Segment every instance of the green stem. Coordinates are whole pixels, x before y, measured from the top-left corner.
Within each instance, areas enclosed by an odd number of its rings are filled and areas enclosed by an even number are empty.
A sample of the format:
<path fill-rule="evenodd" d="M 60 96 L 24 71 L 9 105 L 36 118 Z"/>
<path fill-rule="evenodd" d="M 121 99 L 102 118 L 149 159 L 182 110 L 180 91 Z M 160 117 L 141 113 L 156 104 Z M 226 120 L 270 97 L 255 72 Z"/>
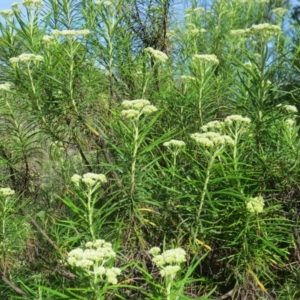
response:
<path fill-rule="evenodd" d="M 146 76 L 145 80 L 143 84 L 142 93 L 142 99 L 144 99 L 145 95 L 148 82 L 150 78 L 150 76 L 147 76 L 147 73 Z"/>
<path fill-rule="evenodd" d="M 101 285 L 99 284 L 97 272 L 98 264 L 96 263 L 94 263 L 93 268 L 93 273 L 92 286 L 94 293 L 94 299 L 96 300 L 100 300 L 102 299 L 101 294 Z"/>
<path fill-rule="evenodd" d="M 210 172 L 213 165 L 215 159 L 221 150 L 223 148 L 219 148 L 221 149 L 218 149 L 214 152 L 209 161 L 205 174 L 205 179 L 203 189 L 201 194 L 200 203 L 200 204 L 197 211 L 196 220 L 196 225 L 198 228 L 198 225 L 204 202 L 206 194 L 208 189 L 208 185 L 210 177 Z"/>
<path fill-rule="evenodd" d="M 93 188 L 89 187 L 88 194 L 87 208 L 88 218 L 88 224 L 90 233 L 93 241 L 95 241 L 95 236 L 93 228 L 93 213 L 92 196 L 92 189 Z"/>
<path fill-rule="evenodd" d="M 235 131 L 234 138 L 233 158 L 234 168 L 235 176 L 239 176 L 238 164 L 237 153 L 237 148 L 239 136 L 239 131 Z M 238 188 L 243 195 L 243 188 L 242 190 L 240 179 L 237 179 L 237 184 Z"/>
<path fill-rule="evenodd" d="M 8 209 L 7 208 L 7 203 L 8 199 L 6 198 L 5 197 L 4 204 L 2 214 L 2 237 L 1 250 L 2 254 L 1 257 L 1 269 L 5 274 L 6 265 L 6 261 L 5 263 L 6 257 L 6 244 L 5 246 L 6 240 L 6 218 Z M 3 200 L 2 198 L 1 200 Z"/>
<path fill-rule="evenodd" d="M 199 116 L 200 122 L 200 128 L 203 124 L 202 108 L 203 89 L 203 81 L 202 79 L 199 87 L 198 103 Z"/>
<path fill-rule="evenodd" d="M 30 81 L 33 94 L 36 94 L 35 86 L 34 85 L 32 76 L 31 71 L 29 66 L 30 62 L 28 62 L 27 65 L 28 74 Z"/>
<path fill-rule="evenodd" d="M 135 180 L 136 166 L 137 156 L 138 146 L 139 130 L 137 122 L 134 121 L 133 123 L 134 127 L 134 134 L 133 138 L 134 138 L 133 142 L 134 146 L 132 159 L 131 172 L 131 180 L 130 189 L 131 195 L 133 195 L 135 187 Z"/>
<path fill-rule="evenodd" d="M 35 97 L 36 102 L 36 106 L 38 110 L 40 113 L 40 115 L 42 118 L 43 123 L 46 125 L 46 128 L 49 127 L 48 122 L 46 120 L 41 108 L 38 97 Z M 29 66 L 30 63 L 28 61 L 27 66 L 28 74 L 30 81 L 33 94 L 36 95 L 36 91 L 32 76 L 30 67 Z"/>
<path fill-rule="evenodd" d="M 69 42 L 70 46 L 70 53 L 68 53 L 69 55 L 70 61 L 69 78 L 69 89 L 70 97 L 71 101 L 76 113 L 78 113 L 77 106 L 74 97 L 73 85 L 74 67 L 74 55 L 73 42 L 70 38 Z"/>
<path fill-rule="evenodd" d="M 171 280 L 168 278 L 166 278 L 166 300 L 170 300 L 171 298 L 171 290 L 172 280 Z"/>

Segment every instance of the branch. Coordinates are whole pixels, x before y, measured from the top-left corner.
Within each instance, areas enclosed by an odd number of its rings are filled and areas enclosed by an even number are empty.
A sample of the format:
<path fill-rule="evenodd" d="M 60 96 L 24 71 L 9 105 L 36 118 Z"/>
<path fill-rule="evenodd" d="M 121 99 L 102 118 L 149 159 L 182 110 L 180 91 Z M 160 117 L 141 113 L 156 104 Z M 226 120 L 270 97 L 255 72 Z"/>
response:
<path fill-rule="evenodd" d="M 38 224 L 35 219 L 31 218 L 30 217 L 30 221 L 36 228 L 44 237 L 51 245 L 53 248 L 59 251 L 59 248 L 51 239 L 46 233 Z M 28 215 L 24 208 L 21 208 L 22 213 L 26 216 Z"/>
<path fill-rule="evenodd" d="M 12 282 L 3 274 L 2 275 L 1 279 L 9 286 L 17 293 L 23 297 L 26 298 L 28 298 L 26 293 L 24 292 L 19 288 Z"/>

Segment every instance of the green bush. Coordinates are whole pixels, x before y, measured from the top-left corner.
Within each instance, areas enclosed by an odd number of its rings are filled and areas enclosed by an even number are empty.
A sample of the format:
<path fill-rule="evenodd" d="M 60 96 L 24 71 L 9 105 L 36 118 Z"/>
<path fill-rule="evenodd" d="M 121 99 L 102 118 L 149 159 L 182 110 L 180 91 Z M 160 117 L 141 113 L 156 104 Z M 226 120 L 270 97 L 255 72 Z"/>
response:
<path fill-rule="evenodd" d="M 298 104 L 299 88 L 299 7 L 290 12 L 287 0 L 266 1 L 212 0 L 198 5 L 198 1 L 191 1 L 179 4 L 172 1 L 103 0 L 24 0 L 21 5 L 14 3 L 11 10 L 0 10 L 0 129 L 2 137 L 0 144 L 0 245 L 1 299 L 244 299 L 299 299 L 299 188 L 300 173 Z"/>

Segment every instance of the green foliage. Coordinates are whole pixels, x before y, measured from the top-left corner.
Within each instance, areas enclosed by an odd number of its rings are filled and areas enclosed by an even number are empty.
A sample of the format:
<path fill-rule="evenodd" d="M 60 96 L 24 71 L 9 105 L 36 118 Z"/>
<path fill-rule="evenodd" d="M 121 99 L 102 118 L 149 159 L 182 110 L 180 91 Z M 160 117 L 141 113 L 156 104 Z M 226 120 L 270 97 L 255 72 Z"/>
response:
<path fill-rule="evenodd" d="M 299 194 L 300 161 L 299 156 L 299 30 L 298 9 L 294 10 L 293 19 L 289 20 L 288 3 L 282 0 L 263 1 L 213 0 L 208 2 L 186 1 L 188 8 L 182 13 L 183 5 L 172 1 L 78 0 L 24 0 L 22 10 L 15 3 L 10 11 L 1 11 L 0 34 L 0 174 L 1 178 L 0 199 L 0 297 L 4 299 L 211 299 L 299 299 Z M 150 250 L 154 247 L 184 251 L 186 257 L 179 261 L 173 258 L 159 264 Z"/>

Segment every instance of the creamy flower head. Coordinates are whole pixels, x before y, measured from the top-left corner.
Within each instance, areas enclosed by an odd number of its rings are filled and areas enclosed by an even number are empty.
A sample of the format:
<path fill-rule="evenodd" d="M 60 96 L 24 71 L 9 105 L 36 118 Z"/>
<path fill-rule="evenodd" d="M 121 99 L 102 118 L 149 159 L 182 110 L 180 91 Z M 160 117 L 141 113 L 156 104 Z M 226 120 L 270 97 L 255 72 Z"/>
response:
<path fill-rule="evenodd" d="M 252 25 L 250 28 L 250 32 L 254 32 L 269 31 L 276 33 L 280 33 L 281 31 L 281 30 L 280 26 L 276 25 L 274 25 L 267 23 L 264 23 L 260 24 Z"/>
<path fill-rule="evenodd" d="M 226 144 L 233 145 L 234 143 L 233 139 L 230 136 L 226 135 L 222 135 L 218 133 L 214 132 L 207 132 L 203 133 L 195 133 L 191 135 L 191 138 L 195 140 L 196 143 L 208 148 L 217 147 L 215 146 L 219 147 L 222 146 Z"/>
<path fill-rule="evenodd" d="M 176 147 L 180 148 L 185 146 L 186 145 L 184 141 L 172 139 L 172 140 L 169 141 L 162 144 L 166 147 Z"/>
<path fill-rule="evenodd" d="M 52 30 L 52 35 L 56 37 L 61 36 L 67 38 L 72 38 L 76 36 L 86 35 L 90 34 L 90 30 L 86 29 L 82 29 L 84 30 Z"/>
<path fill-rule="evenodd" d="M 240 115 L 231 115 L 227 117 L 226 117 L 224 121 L 225 124 L 229 126 L 233 124 L 234 123 L 240 123 L 249 124 L 251 123 L 251 119 L 247 117 L 243 117 Z"/>
<path fill-rule="evenodd" d="M 18 62 L 23 62 L 27 63 L 32 62 L 40 62 L 44 60 L 43 56 L 39 55 L 37 55 L 29 53 L 26 53 L 22 54 L 17 57 L 13 57 L 9 59 L 10 63 L 15 64 L 20 63 Z"/>
<path fill-rule="evenodd" d="M 283 108 L 289 113 L 298 113 L 298 110 L 296 106 L 290 105 L 284 105 Z"/>
<path fill-rule="evenodd" d="M 147 114 L 151 114 L 157 111 L 157 108 L 155 106 L 151 105 L 147 105 L 146 107 L 145 105 L 142 109 L 142 113 Z"/>
<path fill-rule="evenodd" d="M 13 2 L 11 6 L 12 8 L 13 9 L 19 10 L 20 6 L 20 3 L 16 2 L 14 2 L 14 4 Z"/>
<path fill-rule="evenodd" d="M 177 265 L 173 266 L 175 265 L 170 265 L 165 267 L 160 270 L 160 275 L 163 277 L 169 277 L 174 278 L 177 272 L 181 269 L 180 266 Z"/>
<path fill-rule="evenodd" d="M 8 17 L 12 17 L 14 14 L 13 10 L 0 10 L 0 14 L 3 18 Z"/>
<path fill-rule="evenodd" d="M 162 254 L 159 254 L 160 250 L 158 247 L 154 247 L 150 249 L 150 255 L 151 253 L 154 257 L 152 260 L 159 268 L 164 267 L 167 265 L 179 265 L 184 262 L 186 261 L 186 253 L 184 249 L 180 248 L 172 249 L 164 251 Z"/>
<path fill-rule="evenodd" d="M 82 176 L 75 174 L 71 177 L 71 181 L 76 185 L 79 186 L 79 184 L 81 181 L 85 183 L 86 185 L 91 186 L 95 185 L 97 183 L 106 183 L 107 181 L 107 179 L 105 175 L 103 174 L 87 173 Z"/>
<path fill-rule="evenodd" d="M 124 100 L 121 104 L 121 106 L 126 109 L 121 111 L 121 116 L 128 119 L 137 119 L 143 114 L 149 114 L 153 113 L 157 111 L 157 108 L 151 104 L 148 100 L 142 99 L 137 99 L 135 100 Z"/>
<path fill-rule="evenodd" d="M 88 173 L 84 174 L 81 181 L 90 186 L 92 186 L 98 182 L 102 183 L 106 183 L 107 181 L 106 176 L 103 174 Z"/>
<path fill-rule="evenodd" d="M 138 110 L 146 106 L 151 104 L 150 101 L 143 99 L 138 99 L 134 100 L 125 100 L 121 103 L 122 107 L 126 108 L 127 109 L 134 109 Z"/>
<path fill-rule="evenodd" d="M 12 84 L 9 82 L 7 82 L 3 84 L 0 84 L 0 91 L 10 91 L 11 87 Z"/>
<path fill-rule="evenodd" d="M 259 197 L 250 198 L 246 205 L 247 210 L 251 213 L 261 213 L 263 211 L 264 205 L 264 200 L 262 196 L 257 196 Z"/>
<path fill-rule="evenodd" d="M 162 250 L 158 247 L 152 247 L 149 251 L 150 254 L 154 256 L 158 255 L 161 251 Z"/>
<path fill-rule="evenodd" d="M 251 34 L 255 36 L 259 36 L 265 40 L 267 41 L 276 36 L 282 32 L 280 26 L 267 23 L 263 23 L 263 24 L 252 25 L 249 29 L 250 33 Z"/>
<path fill-rule="evenodd" d="M 282 8 L 283 7 L 278 7 L 274 9 L 271 11 L 271 12 L 277 16 L 281 18 L 288 12 L 288 9 Z"/>
<path fill-rule="evenodd" d="M 79 185 L 79 183 L 82 179 L 82 176 L 78 175 L 79 174 L 75 174 L 71 177 L 71 181 L 77 185 Z"/>
<path fill-rule="evenodd" d="M 200 128 L 205 132 L 207 132 L 209 130 L 221 130 L 224 124 L 223 122 L 219 121 L 213 121 L 209 122 L 205 125 L 204 125 Z"/>
<path fill-rule="evenodd" d="M 117 276 L 121 274 L 121 269 L 113 267 L 109 268 L 105 266 L 111 258 L 115 258 L 116 254 L 112 248 L 111 243 L 105 242 L 105 240 L 99 239 L 95 241 L 86 242 L 85 247 L 87 249 L 78 248 L 71 250 L 68 254 L 67 262 L 72 266 L 75 266 L 84 270 L 89 274 L 98 277 L 103 280 L 106 279 L 107 283 L 116 284 L 117 282 Z"/>
<path fill-rule="evenodd" d="M 150 54 L 157 62 L 166 62 L 168 60 L 168 56 L 163 52 L 158 50 L 156 50 L 151 47 L 147 47 L 146 49 L 145 47 L 145 52 Z"/>
<path fill-rule="evenodd" d="M 79 248 L 77 248 L 73 249 L 73 250 L 69 252 L 68 256 L 71 257 L 73 257 L 77 259 L 81 259 L 83 255 L 83 249 Z"/>
<path fill-rule="evenodd" d="M 42 1 L 38 0 L 24 0 L 22 3 L 24 7 L 28 8 L 26 9 L 42 8 L 44 4 Z"/>
<path fill-rule="evenodd" d="M 7 196 L 14 195 L 15 193 L 15 191 L 10 188 L 0 188 L 0 195 L 3 196 Z"/>
<path fill-rule="evenodd" d="M 45 35 L 42 37 L 42 42 L 45 43 L 53 43 L 55 40 L 53 36 Z"/>
<path fill-rule="evenodd" d="M 293 127 L 296 123 L 296 121 L 292 119 L 287 119 L 286 121 L 285 119 L 285 124 L 289 127 Z"/>
<path fill-rule="evenodd" d="M 240 38 L 241 37 L 245 37 L 249 36 L 250 30 L 251 29 L 237 29 L 235 30 L 230 30 L 230 34 L 234 36 L 236 36 Z"/>
<path fill-rule="evenodd" d="M 219 61 L 216 55 L 212 54 L 214 55 L 203 54 L 205 55 L 199 54 L 195 54 L 192 59 L 195 63 L 200 63 L 200 64 L 204 63 L 208 63 L 214 65 L 218 65 L 219 63 Z"/>
<path fill-rule="evenodd" d="M 134 109 L 128 109 L 126 110 L 122 110 L 121 112 L 121 116 L 125 118 L 126 119 L 136 119 L 139 115 L 139 111 L 138 111 Z"/>

